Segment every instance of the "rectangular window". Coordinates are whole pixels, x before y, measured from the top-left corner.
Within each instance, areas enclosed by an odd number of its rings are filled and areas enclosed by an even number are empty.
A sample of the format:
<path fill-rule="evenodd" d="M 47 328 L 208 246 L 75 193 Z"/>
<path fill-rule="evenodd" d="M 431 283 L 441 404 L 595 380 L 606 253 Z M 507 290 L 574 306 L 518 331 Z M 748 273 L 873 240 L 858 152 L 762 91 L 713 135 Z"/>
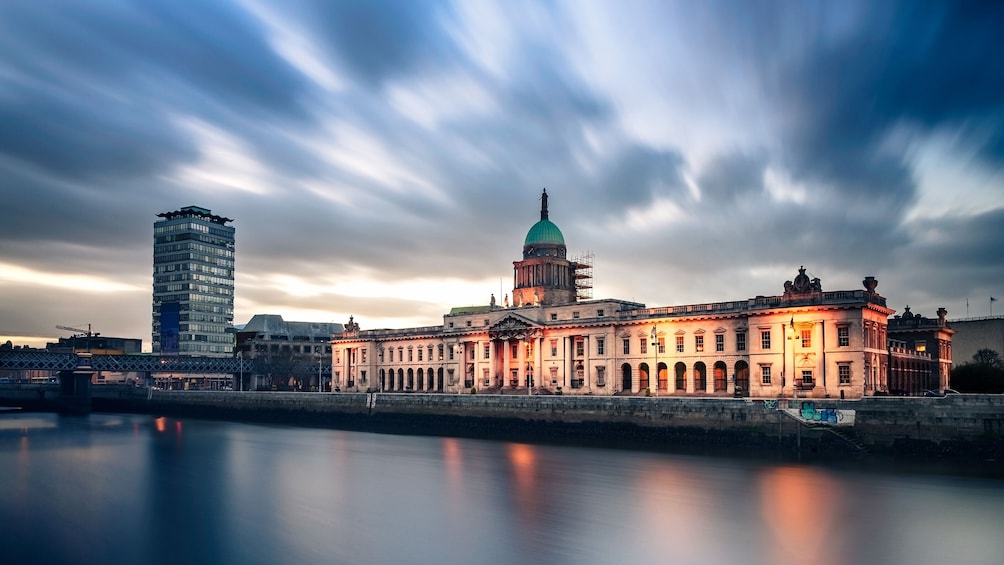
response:
<path fill-rule="evenodd" d="M 573 311 L 572 315 L 573 319 L 578 319 L 579 317 L 579 312 L 577 311 Z"/>
<path fill-rule="evenodd" d="M 842 364 L 838 366 L 839 384 L 844 385 L 851 385 L 851 368 L 849 364 Z"/>
<path fill-rule="evenodd" d="M 423 361 L 423 349 L 420 347 L 419 347 L 417 353 L 418 351 L 418 361 Z"/>
<path fill-rule="evenodd" d="M 558 317 L 557 313 L 551 313 L 550 315 L 550 319 L 551 321 L 555 321 L 559 318 Z"/>
<path fill-rule="evenodd" d="M 838 347 L 849 347 L 849 326 L 841 326 L 837 328 L 838 334 Z"/>
<path fill-rule="evenodd" d="M 811 348 L 811 333 L 812 333 L 811 329 L 802 329 L 801 332 L 801 343 L 803 348 Z"/>
<path fill-rule="evenodd" d="M 471 320 L 467 320 L 466 322 L 466 326 L 469 327 L 473 326 L 472 325 L 472 321 Z"/>
<path fill-rule="evenodd" d="M 762 384 L 767 385 L 771 384 L 771 366 L 761 366 L 761 380 Z"/>
<path fill-rule="evenodd" d="M 430 344 L 427 349 L 428 349 L 428 358 L 431 362 L 433 359 L 433 348 Z"/>
<path fill-rule="evenodd" d="M 584 357 L 584 340 L 576 340 L 575 345 L 576 357 Z"/>
<path fill-rule="evenodd" d="M 473 347 L 469 348 L 469 357 L 472 362 L 475 358 L 475 350 L 476 348 L 472 346 Z"/>
<path fill-rule="evenodd" d="M 803 386 L 813 386 L 813 370 L 802 370 L 802 382 Z"/>
<path fill-rule="evenodd" d="M 448 360 L 453 362 L 454 358 L 454 347 L 451 346 L 448 351 Z"/>
<path fill-rule="evenodd" d="M 483 358 L 487 360 L 488 359 L 490 359 L 490 345 L 486 343 L 483 347 Z"/>
<path fill-rule="evenodd" d="M 394 351 L 393 349 L 389 349 L 388 351 L 389 355 L 389 361 L 392 362 L 394 361 Z"/>
<path fill-rule="evenodd" d="M 605 367 L 599 366 L 601 367 L 596 367 L 596 374 L 597 376 L 596 383 L 598 387 L 605 387 Z"/>
<path fill-rule="evenodd" d="M 915 341 L 915 351 L 920 352 L 926 352 L 926 341 L 924 340 L 917 340 L 919 341 Z"/>
<path fill-rule="evenodd" d="M 716 352 L 724 352 L 724 334 L 716 334 L 715 339 L 715 348 Z"/>
<path fill-rule="evenodd" d="M 647 342 L 646 338 L 643 337 L 639 339 L 640 347 L 640 353 L 642 354 L 646 354 L 647 352 Z"/>
<path fill-rule="evenodd" d="M 409 346 L 408 353 L 408 361 L 411 362 L 413 361 L 413 348 L 412 350 Z"/>
<path fill-rule="evenodd" d="M 665 338 L 663 337 L 659 337 L 658 340 L 658 353 L 662 354 L 666 352 L 665 343 Z"/>
<path fill-rule="evenodd" d="M 510 353 L 511 355 L 511 359 L 517 359 L 518 357 L 518 344 L 512 344 L 511 347 Z"/>
<path fill-rule="evenodd" d="M 438 360 L 442 361 L 444 356 L 444 344 L 440 344 L 436 347 L 438 347 Z"/>
<path fill-rule="evenodd" d="M 761 348 L 764 350 L 769 350 L 771 347 L 771 333 L 769 330 L 761 331 Z"/>
<path fill-rule="evenodd" d="M 704 335 L 695 335 L 695 350 L 698 352 L 704 352 Z"/>
<path fill-rule="evenodd" d="M 623 354 L 630 354 L 630 339 L 626 338 L 622 339 L 622 344 Z"/>
<path fill-rule="evenodd" d="M 361 363 L 365 364 L 367 361 L 367 350 L 368 349 L 365 348 L 361 349 Z"/>
<path fill-rule="evenodd" d="M 597 317 L 604 317 L 605 313 L 603 309 L 598 309 L 597 312 Z"/>
<path fill-rule="evenodd" d="M 679 354 L 684 352 L 684 336 L 680 335 L 682 336 L 676 336 L 676 350 Z"/>
<path fill-rule="evenodd" d="M 550 340 L 551 357 L 555 357 L 557 356 L 558 346 L 558 342 L 556 339 L 554 339 Z"/>
<path fill-rule="evenodd" d="M 596 338 L 597 348 L 597 354 L 601 356 L 605 354 L 605 343 L 604 338 L 600 337 L 601 338 Z"/>

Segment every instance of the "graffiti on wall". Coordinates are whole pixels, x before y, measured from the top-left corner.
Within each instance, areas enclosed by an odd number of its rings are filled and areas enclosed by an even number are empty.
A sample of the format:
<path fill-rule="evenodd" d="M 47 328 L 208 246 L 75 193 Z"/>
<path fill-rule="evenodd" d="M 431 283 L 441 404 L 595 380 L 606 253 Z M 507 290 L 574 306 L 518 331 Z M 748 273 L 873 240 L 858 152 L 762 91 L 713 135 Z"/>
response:
<path fill-rule="evenodd" d="M 799 406 L 793 408 L 789 406 L 784 411 L 795 418 L 812 425 L 845 426 L 853 426 L 855 419 L 855 411 L 830 408 L 817 408 L 814 401 L 802 401 Z"/>

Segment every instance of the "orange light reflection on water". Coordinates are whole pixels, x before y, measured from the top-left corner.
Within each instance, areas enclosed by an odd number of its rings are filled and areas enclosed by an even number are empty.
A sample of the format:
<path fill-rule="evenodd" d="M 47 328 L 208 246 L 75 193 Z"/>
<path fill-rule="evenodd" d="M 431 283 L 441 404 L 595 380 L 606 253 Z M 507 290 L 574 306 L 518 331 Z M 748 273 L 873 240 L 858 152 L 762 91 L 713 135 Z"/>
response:
<path fill-rule="evenodd" d="M 516 505 L 524 523 L 529 525 L 537 523 L 537 508 L 542 502 L 537 486 L 536 467 L 536 454 L 532 446 L 525 444 L 509 443 L 507 447 L 507 453 L 515 482 Z"/>
<path fill-rule="evenodd" d="M 843 514 L 841 484 L 822 471 L 804 467 L 777 467 L 761 475 L 759 481 L 762 517 L 771 538 L 764 546 L 769 555 L 765 562 L 798 565 L 809 563 L 824 565 L 846 563 L 846 557 L 840 543 L 840 536 L 834 535 L 836 517 Z"/>

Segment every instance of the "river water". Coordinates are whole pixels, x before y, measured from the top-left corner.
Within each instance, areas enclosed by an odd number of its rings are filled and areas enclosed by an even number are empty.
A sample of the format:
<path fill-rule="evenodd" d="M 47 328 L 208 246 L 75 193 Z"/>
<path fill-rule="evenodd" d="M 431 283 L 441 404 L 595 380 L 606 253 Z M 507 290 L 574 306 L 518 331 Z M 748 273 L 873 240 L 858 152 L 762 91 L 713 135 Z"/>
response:
<path fill-rule="evenodd" d="M 926 564 L 1004 564 L 1004 480 L 918 473 L 860 472 L 849 466 L 833 468 L 603 449 L 544 446 L 464 439 L 393 435 L 144 416 L 96 414 L 80 417 L 7 412 L 0 415 L 0 559 L 3 563 L 422 564 Z"/>

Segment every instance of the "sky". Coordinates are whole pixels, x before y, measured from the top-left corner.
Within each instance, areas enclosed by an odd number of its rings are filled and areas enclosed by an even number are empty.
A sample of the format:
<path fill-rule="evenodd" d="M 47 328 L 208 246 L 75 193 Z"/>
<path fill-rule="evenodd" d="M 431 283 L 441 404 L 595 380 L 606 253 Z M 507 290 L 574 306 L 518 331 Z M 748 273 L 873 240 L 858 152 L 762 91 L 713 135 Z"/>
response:
<path fill-rule="evenodd" d="M 540 191 L 547 187 L 551 220 L 562 230 L 571 256 L 594 255 L 594 297 L 638 301 L 652 307 L 778 295 L 803 265 L 828 290 L 860 289 L 863 276 L 874 275 L 891 308 L 932 316 L 943 305 L 951 318 L 977 317 L 1004 310 L 1004 4 L 973 2 L 734 1 L 227 0 L 0 0 L 0 341 L 37 346 L 71 334 L 55 326 L 87 327 L 108 336 L 141 338 L 150 350 L 153 226 L 159 213 L 195 205 L 233 219 L 236 232 L 235 324 L 245 324 L 254 314 L 279 314 L 288 320 L 345 323 L 351 314 L 363 329 L 437 325 L 452 306 L 485 304 L 512 291 L 512 261 L 520 259 L 525 232 L 539 219 Z"/>

